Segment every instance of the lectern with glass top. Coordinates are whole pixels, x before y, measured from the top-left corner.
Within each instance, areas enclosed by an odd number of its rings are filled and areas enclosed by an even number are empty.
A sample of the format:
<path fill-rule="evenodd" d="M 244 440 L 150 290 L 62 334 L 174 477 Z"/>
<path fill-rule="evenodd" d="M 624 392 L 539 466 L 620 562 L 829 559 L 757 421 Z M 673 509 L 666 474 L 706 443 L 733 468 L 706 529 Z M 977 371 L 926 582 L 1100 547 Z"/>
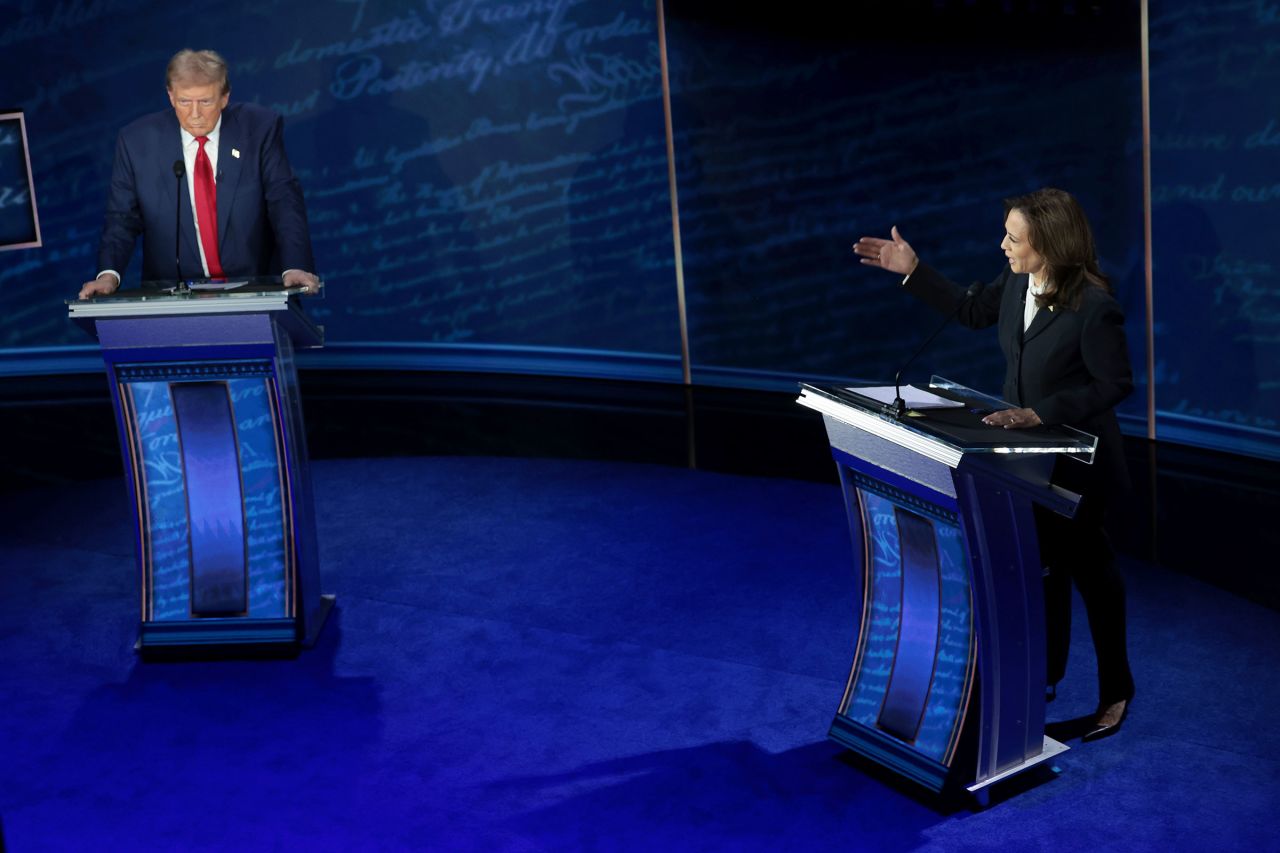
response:
<path fill-rule="evenodd" d="M 314 644 L 334 598 L 320 593 L 314 510 L 293 351 L 323 346 L 323 332 L 302 311 L 300 290 L 283 288 L 279 279 L 150 287 L 68 304 L 69 317 L 99 340 L 112 393 L 135 528 L 141 611 L 138 650 L 168 652 L 295 648 Z"/>
<path fill-rule="evenodd" d="M 805 385 L 797 402 L 822 413 L 839 473 L 852 537 L 860 616 L 852 670 L 829 734 L 837 742 L 933 790 L 959 783 L 985 801 L 989 785 L 1052 758 L 1067 747 L 1045 736 L 1045 654 L 1042 575 L 1032 511 L 1034 503 L 1070 517 L 1080 497 L 1050 484 L 1051 468 L 1064 455 L 1091 465 L 1097 438 L 1065 427 L 1006 430 L 981 424 L 983 415 L 1008 404 L 935 376 L 927 388 L 913 389 L 903 417 L 876 390 Z"/>

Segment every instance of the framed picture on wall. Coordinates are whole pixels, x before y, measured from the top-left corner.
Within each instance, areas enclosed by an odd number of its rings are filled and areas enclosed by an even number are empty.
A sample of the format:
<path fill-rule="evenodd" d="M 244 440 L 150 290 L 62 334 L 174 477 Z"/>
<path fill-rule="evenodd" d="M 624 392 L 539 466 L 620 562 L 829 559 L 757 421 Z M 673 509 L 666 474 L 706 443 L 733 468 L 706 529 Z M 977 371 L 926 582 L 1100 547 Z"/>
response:
<path fill-rule="evenodd" d="M 23 113 L 19 111 L 0 111 L 0 250 L 38 247 L 42 244 Z"/>

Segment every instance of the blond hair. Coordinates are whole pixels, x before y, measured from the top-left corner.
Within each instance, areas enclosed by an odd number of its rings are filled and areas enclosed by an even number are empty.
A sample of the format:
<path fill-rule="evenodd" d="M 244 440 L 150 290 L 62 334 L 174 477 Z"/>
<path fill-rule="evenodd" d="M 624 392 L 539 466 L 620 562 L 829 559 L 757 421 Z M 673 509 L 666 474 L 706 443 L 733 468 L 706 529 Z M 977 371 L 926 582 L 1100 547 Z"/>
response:
<path fill-rule="evenodd" d="M 230 90 L 226 60 L 215 51 L 183 49 L 174 55 L 169 62 L 166 71 L 166 88 L 172 90 L 177 82 L 195 85 L 220 85 L 222 95 L 227 95 Z"/>

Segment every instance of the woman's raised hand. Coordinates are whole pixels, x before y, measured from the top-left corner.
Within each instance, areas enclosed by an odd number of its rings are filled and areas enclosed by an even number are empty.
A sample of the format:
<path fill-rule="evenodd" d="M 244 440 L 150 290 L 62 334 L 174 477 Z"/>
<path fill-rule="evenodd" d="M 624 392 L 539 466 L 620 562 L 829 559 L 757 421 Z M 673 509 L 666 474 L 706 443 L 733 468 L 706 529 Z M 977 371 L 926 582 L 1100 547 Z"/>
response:
<path fill-rule="evenodd" d="M 902 237 L 896 226 L 892 226 L 890 239 L 863 236 L 853 246 L 853 251 L 860 256 L 861 263 L 890 271 L 905 276 L 913 272 L 918 264 L 918 257 L 910 245 Z"/>

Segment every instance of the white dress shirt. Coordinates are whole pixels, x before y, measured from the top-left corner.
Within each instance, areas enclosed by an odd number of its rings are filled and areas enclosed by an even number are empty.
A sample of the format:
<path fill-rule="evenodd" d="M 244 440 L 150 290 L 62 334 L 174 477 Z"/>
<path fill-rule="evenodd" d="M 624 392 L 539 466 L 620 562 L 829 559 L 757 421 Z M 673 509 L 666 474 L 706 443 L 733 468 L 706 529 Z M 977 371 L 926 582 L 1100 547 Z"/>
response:
<path fill-rule="evenodd" d="M 1033 274 L 1029 274 L 1028 289 L 1025 298 L 1023 324 L 1024 328 L 1024 332 L 1029 328 L 1038 310 L 1035 297 L 1042 295 L 1046 291 L 1046 286 L 1038 282 Z"/>

